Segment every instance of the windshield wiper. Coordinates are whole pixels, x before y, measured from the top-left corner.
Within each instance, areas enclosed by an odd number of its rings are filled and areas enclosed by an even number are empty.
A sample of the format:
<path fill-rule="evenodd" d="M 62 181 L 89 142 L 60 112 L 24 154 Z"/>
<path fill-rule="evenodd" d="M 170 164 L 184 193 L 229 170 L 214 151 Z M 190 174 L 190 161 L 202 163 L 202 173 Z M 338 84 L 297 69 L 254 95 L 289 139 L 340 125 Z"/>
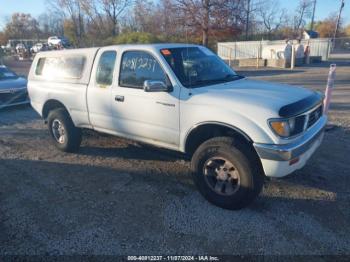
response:
<path fill-rule="evenodd" d="M 202 86 L 215 84 L 228 82 L 241 79 L 245 77 L 244 76 L 229 74 L 224 77 L 225 78 L 216 79 L 198 80 L 194 81 L 190 83 L 188 83 L 188 85 L 194 88 L 196 87 L 200 87 Z"/>
<path fill-rule="evenodd" d="M 235 80 L 241 79 L 245 77 L 240 75 L 227 74 L 223 79 L 228 80 L 228 79 Z"/>

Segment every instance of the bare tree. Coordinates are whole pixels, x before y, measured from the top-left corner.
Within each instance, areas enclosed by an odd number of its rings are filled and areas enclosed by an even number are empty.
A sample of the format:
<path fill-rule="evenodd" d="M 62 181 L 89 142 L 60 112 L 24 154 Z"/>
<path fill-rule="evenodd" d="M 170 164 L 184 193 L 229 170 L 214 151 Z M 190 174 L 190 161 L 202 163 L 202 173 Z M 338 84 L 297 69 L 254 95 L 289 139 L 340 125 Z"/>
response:
<path fill-rule="evenodd" d="M 182 16 L 182 20 L 184 24 L 184 26 L 189 27 L 196 27 L 200 29 L 202 34 L 202 44 L 208 47 L 208 37 L 210 18 L 211 11 L 213 7 L 213 2 L 216 0 L 176 0 L 176 5 Z"/>
<path fill-rule="evenodd" d="M 285 11 L 280 9 L 278 5 L 278 0 L 49 0 L 50 14 L 40 16 L 39 23 L 31 23 L 32 30 L 30 35 L 39 35 L 45 37 L 52 34 L 62 35 L 64 29 L 64 33 L 75 46 L 89 46 L 117 42 L 116 36 L 121 32 L 135 32 L 149 33 L 162 41 L 197 42 L 201 41 L 203 45 L 211 45 L 220 40 L 231 40 L 237 36 L 242 35 L 248 38 L 251 33 L 259 32 L 261 27 L 270 37 L 278 32 L 280 35 L 284 32 L 288 33 L 292 30 L 298 31 L 304 24 L 314 0 L 299 0 L 300 4 L 289 20 L 291 24 L 287 23 L 287 15 Z"/>
<path fill-rule="evenodd" d="M 157 12 L 155 3 L 152 1 L 137 0 L 134 7 L 133 13 L 136 26 L 138 31 L 144 32 L 148 32 L 154 34 L 159 34 L 160 27 L 159 24 L 159 20 L 163 19 L 161 18 L 163 17 L 157 17 Z"/>
<path fill-rule="evenodd" d="M 82 8 L 87 17 L 87 23 L 89 24 L 90 28 L 93 27 L 93 29 L 100 33 L 104 31 L 105 31 L 105 19 L 103 15 L 100 11 L 98 5 L 97 5 L 95 0 L 81 0 Z"/>
<path fill-rule="evenodd" d="M 321 38 L 332 38 L 334 35 L 334 29 L 336 28 L 337 24 L 337 13 L 335 12 L 333 12 L 326 18 L 320 21 L 318 21 L 315 23 L 315 27 Z M 342 26 L 343 20 L 342 22 L 342 19 L 339 23 L 340 29 Z"/>
<path fill-rule="evenodd" d="M 299 30 L 305 26 L 305 19 L 311 17 L 312 13 L 313 4 L 313 0 L 300 0 L 297 9 L 296 9 L 293 21 L 293 26 L 294 30 L 296 33 L 300 31 Z"/>
<path fill-rule="evenodd" d="M 258 9 L 257 11 L 258 15 L 261 19 L 264 27 L 267 32 L 269 38 L 269 40 L 273 32 L 277 31 L 286 21 L 286 10 L 284 9 L 280 9 L 278 0 L 266 0 Z"/>
<path fill-rule="evenodd" d="M 112 36 L 116 36 L 118 32 L 118 21 L 119 17 L 126 8 L 131 5 L 132 1 L 133 0 L 99 0 L 103 10 L 106 15 L 111 26 L 111 32 Z"/>
<path fill-rule="evenodd" d="M 48 37 L 51 35 L 64 35 L 63 22 L 64 19 L 60 13 L 50 11 L 47 13 L 40 14 L 37 20 L 38 21 L 40 30 L 43 37 Z"/>
<path fill-rule="evenodd" d="M 262 5 L 263 2 L 266 2 L 262 0 L 244 0 L 243 5 L 242 3 L 243 11 L 245 14 L 245 39 L 248 40 L 250 28 L 252 27 L 252 20 L 257 11 L 259 10 Z"/>
<path fill-rule="evenodd" d="M 37 20 L 30 15 L 31 14 L 18 13 L 14 13 L 11 17 L 11 18 L 7 23 L 4 29 L 5 34 L 9 38 L 13 38 L 17 39 L 22 38 L 39 38 L 40 36 L 39 32 L 40 32 Z"/>
<path fill-rule="evenodd" d="M 161 0 L 159 4 L 157 6 L 157 10 L 156 15 L 158 19 L 161 31 L 164 35 L 166 39 L 171 39 L 175 37 L 173 36 L 181 36 L 185 31 L 183 27 L 183 24 L 178 13 L 176 9 L 176 5 L 174 4 L 174 0 Z"/>
<path fill-rule="evenodd" d="M 239 0 L 175 0 L 175 3 L 180 15 L 181 19 L 183 25 L 192 28 L 196 28 L 200 30 L 202 35 L 202 44 L 208 47 L 209 39 L 209 35 L 211 28 L 215 25 L 218 20 L 223 19 L 220 16 L 227 14 L 227 10 L 228 4 L 233 2 L 237 2 Z"/>
<path fill-rule="evenodd" d="M 72 31 L 73 35 L 72 36 L 76 45 L 81 46 L 83 45 L 83 38 L 85 33 L 84 14 L 82 2 L 81 0 L 50 0 L 49 3 L 50 7 L 56 12 L 61 12 L 63 17 L 71 21 L 66 21 L 65 25 L 69 25 L 69 27 Z"/>
<path fill-rule="evenodd" d="M 99 39 L 103 38 L 114 37 L 118 35 L 119 31 L 119 18 L 128 7 L 132 4 L 132 0 L 80 0 L 83 11 L 86 17 L 86 21 L 87 27 L 88 32 L 87 33 L 91 35 L 91 38 Z"/>

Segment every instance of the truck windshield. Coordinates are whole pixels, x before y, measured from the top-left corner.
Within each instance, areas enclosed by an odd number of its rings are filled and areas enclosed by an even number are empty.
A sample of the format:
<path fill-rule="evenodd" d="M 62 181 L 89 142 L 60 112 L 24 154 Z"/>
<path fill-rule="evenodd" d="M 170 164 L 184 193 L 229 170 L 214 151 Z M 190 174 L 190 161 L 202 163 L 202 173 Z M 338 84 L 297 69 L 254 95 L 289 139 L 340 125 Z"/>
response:
<path fill-rule="evenodd" d="M 193 88 L 222 83 L 233 81 L 243 78 L 244 77 L 238 75 L 227 65 L 211 51 L 204 47 L 182 47 L 178 48 L 161 49 L 161 53 L 176 75 L 184 87 Z"/>

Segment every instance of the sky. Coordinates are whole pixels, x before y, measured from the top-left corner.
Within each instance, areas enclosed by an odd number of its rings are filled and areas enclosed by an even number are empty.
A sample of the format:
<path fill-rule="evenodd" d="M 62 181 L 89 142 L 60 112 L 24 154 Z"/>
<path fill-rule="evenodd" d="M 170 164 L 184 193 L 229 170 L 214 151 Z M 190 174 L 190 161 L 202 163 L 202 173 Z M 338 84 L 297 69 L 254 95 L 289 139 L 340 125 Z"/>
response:
<path fill-rule="evenodd" d="M 45 12 L 47 5 L 45 0 L 0 0 L 0 29 L 3 28 L 7 18 L 14 12 L 20 12 L 29 13 L 35 17 Z M 331 13 L 338 12 L 340 6 L 341 0 L 317 0 L 317 4 L 315 16 L 315 20 L 320 20 L 327 17 Z M 281 8 L 285 8 L 294 11 L 298 4 L 299 0 L 279 0 Z M 346 24 L 350 24 L 350 0 L 345 0 L 345 6 L 342 13 L 342 17 L 345 23 Z"/>
<path fill-rule="evenodd" d="M 316 0 L 317 2 L 315 13 L 315 21 L 320 20 L 321 20 L 327 17 L 332 13 L 336 13 L 338 14 L 340 8 L 341 2 L 341 0 Z M 289 10 L 294 11 L 298 5 L 299 0 L 279 0 L 280 6 L 282 8 L 291 9 Z M 342 18 L 344 22 L 344 24 L 350 24 L 350 0 L 345 0 L 345 5 L 342 11 Z"/>

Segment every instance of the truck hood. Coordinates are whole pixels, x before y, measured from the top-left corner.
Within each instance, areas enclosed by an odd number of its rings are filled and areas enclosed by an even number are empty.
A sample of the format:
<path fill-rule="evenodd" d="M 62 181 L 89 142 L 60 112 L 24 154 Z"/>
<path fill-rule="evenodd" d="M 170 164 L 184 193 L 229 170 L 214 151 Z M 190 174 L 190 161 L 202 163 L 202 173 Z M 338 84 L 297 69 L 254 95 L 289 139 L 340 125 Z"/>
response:
<path fill-rule="evenodd" d="M 237 110 L 246 110 L 240 112 L 246 112 L 247 109 L 268 110 L 273 115 L 281 117 L 287 117 L 290 115 L 296 115 L 297 113 L 304 112 L 318 103 L 320 103 L 321 97 L 318 93 L 304 88 L 269 82 L 253 80 L 245 78 L 244 79 L 217 85 L 193 89 L 198 96 L 199 101 L 205 101 L 209 104 L 214 104 L 218 106 L 224 106 L 228 105 L 233 107 Z"/>

